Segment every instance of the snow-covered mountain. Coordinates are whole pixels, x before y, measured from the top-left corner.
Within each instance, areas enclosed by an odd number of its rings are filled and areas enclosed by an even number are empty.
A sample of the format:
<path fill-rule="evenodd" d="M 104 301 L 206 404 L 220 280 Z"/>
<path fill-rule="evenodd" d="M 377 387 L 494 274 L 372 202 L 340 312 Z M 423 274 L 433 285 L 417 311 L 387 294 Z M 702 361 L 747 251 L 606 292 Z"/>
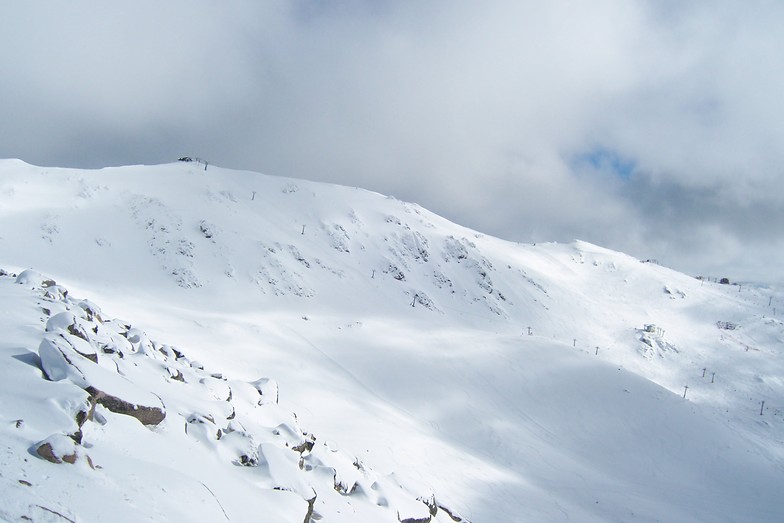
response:
<path fill-rule="evenodd" d="M 87 170 L 41 168 L 15 160 L 1 160 L 0 177 L 0 340 L 2 407 L 0 411 L 0 520 L 17 521 L 470 521 L 779 521 L 784 487 L 784 330 L 780 295 L 775 289 L 698 279 L 586 243 L 522 245 L 488 237 L 445 220 L 416 205 L 358 189 L 228 170 L 197 162 Z"/>

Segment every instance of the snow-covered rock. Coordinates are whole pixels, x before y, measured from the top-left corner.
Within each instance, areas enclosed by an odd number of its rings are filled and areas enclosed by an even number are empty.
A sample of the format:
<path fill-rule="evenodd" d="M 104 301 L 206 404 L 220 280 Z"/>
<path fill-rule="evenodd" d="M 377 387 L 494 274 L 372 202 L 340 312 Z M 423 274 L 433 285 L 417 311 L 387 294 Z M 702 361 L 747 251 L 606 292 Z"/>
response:
<path fill-rule="evenodd" d="M 77 444 L 71 437 L 61 434 L 54 434 L 35 445 L 35 451 L 38 456 L 52 463 L 58 464 L 62 463 L 75 464 L 79 458 L 86 460 L 90 467 L 94 467 L 91 460 L 82 447 Z"/>
<path fill-rule="evenodd" d="M 42 168 L 0 160 L 0 264 L 0 401 L 0 521 L 54 518 L 103 522 L 109 510 L 117 521 L 171 520 L 204 521 L 303 521 L 310 510 L 312 522 L 489 521 L 778 521 L 784 462 L 784 363 L 780 289 L 757 285 L 717 285 L 581 241 L 530 245 L 502 241 L 453 224 L 415 205 L 357 189 L 182 163 L 90 170 Z M 88 452 L 96 467 L 54 465 L 36 457 L 36 445 L 53 435 L 70 438 L 78 452 Z M 162 409 L 166 416 L 153 426 L 97 402 L 98 391 L 134 406 Z M 282 466 L 270 475 L 270 461 Z"/>
<path fill-rule="evenodd" d="M 28 299 L 46 299 L 48 310 L 62 310 L 49 316 L 39 333 L 38 362 L 45 378 L 81 395 L 70 394 L 48 400 L 65 414 L 58 431 L 30 444 L 32 452 L 43 460 L 56 464 L 84 461 L 91 470 L 111 471 L 118 465 L 110 456 L 115 444 L 128 445 L 121 453 L 126 453 L 137 446 L 125 438 L 129 437 L 144 441 L 143 453 L 124 465 L 144 467 L 146 455 L 166 456 L 173 445 L 182 446 L 181 433 L 198 446 L 179 459 L 200 457 L 202 470 L 211 470 L 216 462 L 227 468 L 221 477 L 230 484 L 247 484 L 246 488 L 289 492 L 300 499 L 299 503 L 286 502 L 298 521 L 316 520 L 331 509 L 322 507 L 320 514 L 314 511 L 319 493 L 340 491 L 348 480 L 337 477 L 347 478 L 345 460 L 330 452 L 318 462 L 335 472 L 328 483 L 310 465 L 312 452 L 319 449 L 314 435 L 305 433 L 299 426 L 295 415 L 279 405 L 277 381 L 263 377 L 249 382 L 223 379 L 222 373 L 210 372 L 188 360 L 180 350 L 151 340 L 143 330 L 119 320 L 104 317 L 95 303 L 71 298 L 67 292 L 56 298 L 45 294 L 46 288 L 36 283 L 47 279 L 35 274 L 30 280 L 35 283 L 26 291 Z M 376 513 L 380 521 L 389 520 L 384 514 L 408 513 L 411 506 L 422 505 L 411 492 L 406 494 L 400 486 L 399 500 L 395 503 L 378 505 L 366 499 L 355 500 L 368 506 L 363 513 Z M 17 432 L 37 423 L 17 418 L 12 425 Z M 36 387 L 41 378 L 29 375 L 25 387 Z M 141 430 L 128 421 L 132 417 L 148 428 Z M 251 477 L 241 473 L 242 468 L 254 469 Z M 88 449 L 96 455 L 97 464 L 88 453 Z M 5 303 L 4 293 L 0 292 L 0 303 Z M 86 482 L 103 481 L 96 476 Z M 109 497 L 102 502 L 118 503 Z M 224 514 L 227 507 L 218 501 Z M 243 514 L 240 519 L 250 518 L 250 514 Z M 154 427 L 152 435 L 144 434 Z M 344 488 L 343 495 L 352 494 Z M 170 454 L 166 459 L 178 459 Z"/>

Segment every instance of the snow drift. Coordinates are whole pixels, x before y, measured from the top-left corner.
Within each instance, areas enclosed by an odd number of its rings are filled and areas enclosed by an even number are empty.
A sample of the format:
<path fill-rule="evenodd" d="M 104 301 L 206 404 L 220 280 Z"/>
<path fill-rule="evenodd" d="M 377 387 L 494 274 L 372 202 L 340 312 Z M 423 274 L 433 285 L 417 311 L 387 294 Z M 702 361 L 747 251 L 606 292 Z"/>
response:
<path fill-rule="evenodd" d="M 415 205 L 358 189 L 180 163 L 96 170 L 49 169 L 0 160 L 0 280 L 3 434 L 7 450 L 0 458 L 4 495 L 0 516 L 8 520 L 58 518 L 85 521 L 116 520 L 273 521 L 702 521 L 777 521 L 784 460 L 784 369 L 778 292 L 758 286 L 720 285 L 585 243 L 525 245 L 502 241 L 455 225 Z"/>

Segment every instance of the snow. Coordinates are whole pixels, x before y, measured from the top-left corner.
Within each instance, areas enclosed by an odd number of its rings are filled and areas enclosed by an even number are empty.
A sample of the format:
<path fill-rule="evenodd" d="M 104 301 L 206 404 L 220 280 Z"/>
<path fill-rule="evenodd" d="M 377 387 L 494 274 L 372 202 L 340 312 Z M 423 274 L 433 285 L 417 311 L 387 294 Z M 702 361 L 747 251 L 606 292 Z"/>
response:
<path fill-rule="evenodd" d="M 0 442 L 0 519 L 119 521 L 302 521 L 309 512 L 313 521 L 453 521 L 449 514 L 471 521 L 778 521 L 784 484 L 784 327 L 779 290 L 758 285 L 724 285 L 702 280 L 587 243 L 525 245 L 502 241 L 453 224 L 417 206 L 363 190 L 184 163 L 89 170 L 42 168 L 4 159 L 0 164 L 0 269 L 17 274 L 0 276 Z M 77 415 L 91 409 L 89 386 L 136 406 L 165 409 L 164 420 L 151 425 L 100 404 L 80 428 Z M 73 445 L 81 459 L 60 465 L 38 458 L 33 447 L 50 441 L 62 455 Z"/>

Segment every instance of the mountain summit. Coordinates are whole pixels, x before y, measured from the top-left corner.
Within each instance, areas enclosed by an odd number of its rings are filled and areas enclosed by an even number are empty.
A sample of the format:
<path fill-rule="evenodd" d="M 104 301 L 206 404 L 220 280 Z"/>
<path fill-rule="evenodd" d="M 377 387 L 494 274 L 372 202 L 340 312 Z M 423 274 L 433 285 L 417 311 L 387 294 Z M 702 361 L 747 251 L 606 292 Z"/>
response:
<path fill-rule="evenodd" d="M 90 170 L 35 167 L 16 160 L 1 160 L 0 171 L 0 351 L 2 376 L 0 521 L 398 521 L 403 523 L 465 521 L 778 521 L 784 478 L 784 369 L 781 295 L 772 289 L 717 283 L 718 278 L 697 278 L 580 241 L 530 245 L 496 239 L 449 222 L 417 205 L 359 189 L 229 170 L 195 161 Z"/>

